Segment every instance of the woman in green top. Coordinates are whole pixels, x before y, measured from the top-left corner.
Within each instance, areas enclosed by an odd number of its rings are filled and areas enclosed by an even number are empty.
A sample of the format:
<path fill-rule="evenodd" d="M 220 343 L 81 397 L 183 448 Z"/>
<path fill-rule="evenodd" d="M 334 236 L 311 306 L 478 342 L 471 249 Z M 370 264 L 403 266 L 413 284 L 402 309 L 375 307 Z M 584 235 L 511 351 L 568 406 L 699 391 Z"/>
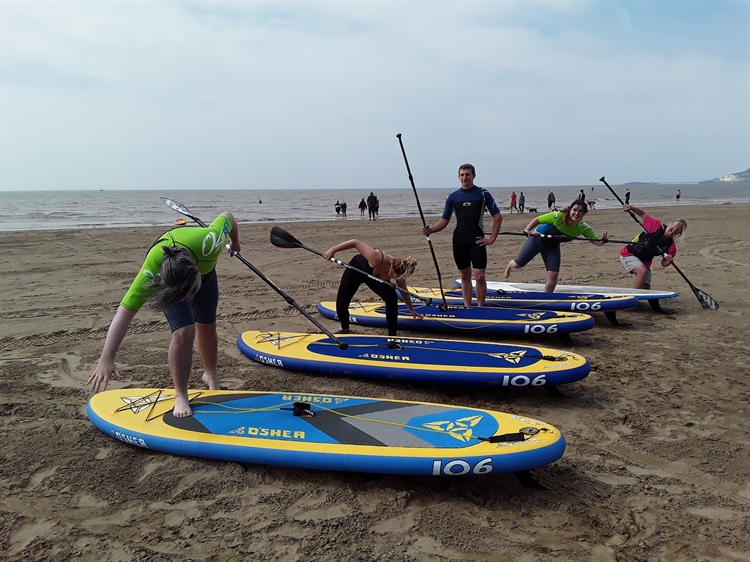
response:
<path fill-rule="evenodd" d="M 115 363 L 115 355 L 135 315 L 146 302 L 150 301 L 156 309 L 164 312 L 172 331 L 168 355 L 170 371 L 175 389 L 175 404 L 173 413 L 175 417 L 192 416 L 188 398 L 189 377 L 192 365 L 193 344 L 197 337 L 198 350 L 205 370 L 202 379 L 212 391 L 220 389 L 217 371 L 218 339 L 216 329 L 216 313 L 219 295 L 215 267 L 218 259 L 228 242 L 230 256 L 240 251 L 237 224 L 231 213 L 225 212 L 205 228 L 179 228 L 165 233 L 149 250 L 143 265 L 121 303 L 109 328 L 104 347 L 96 368 L 87 383 L 95 393 L 106 389 L 111 376 L 121 377 Z"/>
<path fill-rule="evenodd" d="M 553 292 L 557 284 L 561 262 L 560 244 L 562 240 L 546 239 L 535 235 L 531 232 L 536 229 L 537 234 L 570 236 L 574 237 L 583 236 L 587 238 L 596 239 L 593 243 L 598 246 L 603 245 L 609 236 L 606 232 L 598 240 L 592 228 L 582 220 L 588 211 L 585 202 L 577 200 L 562 211 L 554 211 L 535 218 L 524 228 L 524 233 L 529 237 L 514 260 L 510 261 L 504 272 L 504 278 L 509 279 L 511 271 L 522 268 L 538 254 L 542 255 L 547 272 L 547 279 L 545 285 L 545 292 Z"/>

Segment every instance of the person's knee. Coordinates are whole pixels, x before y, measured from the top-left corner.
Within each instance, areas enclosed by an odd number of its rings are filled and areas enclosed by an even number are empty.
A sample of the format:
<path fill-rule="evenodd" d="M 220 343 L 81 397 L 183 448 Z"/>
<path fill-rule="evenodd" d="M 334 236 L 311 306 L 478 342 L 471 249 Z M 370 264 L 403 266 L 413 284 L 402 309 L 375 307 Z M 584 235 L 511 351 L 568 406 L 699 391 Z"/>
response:
<path fill-rule="evenodd" d="M 482 269 L 475 269 L 473 272 L 474 279 L 479 282 L 485 281 L 486 277 L 486 270 Z"/>
<path fill-rule="evenodd" d="M 191 325 L 184 326 L 176 330 L 172 334 L 172 341 L 175 345 L 184 346 L 192 346 L 195 339 L 196 329 L 194 324 L 189 324 Z"/>
<path fill-rule="evenodd" d="M 549 280 L 557 281 L 559 274 L 559 272 L 553 271 L 549 271 L 547 272 Z"/>

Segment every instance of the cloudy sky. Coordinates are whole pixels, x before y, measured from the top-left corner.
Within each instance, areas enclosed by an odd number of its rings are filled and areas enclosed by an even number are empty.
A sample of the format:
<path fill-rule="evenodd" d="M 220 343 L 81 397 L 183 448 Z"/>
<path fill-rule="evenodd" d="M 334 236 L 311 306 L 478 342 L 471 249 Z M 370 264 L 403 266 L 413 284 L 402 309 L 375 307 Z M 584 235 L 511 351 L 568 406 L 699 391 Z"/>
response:
<path fill-rule="evenodd" d="M 457 166 L 468 161 L 478 166 L 477 184 L 488 186 L 592 185 L 604 174 L 612 184 L 633 181 L 699 181 L 750 168 L 750 3 L 746 1 L 368 1 L 324 2 L 2 1 L 0 172 L 1 190 L 80 189 L 361 188 L 410 187 L 396 133 L 401 133 L 417 187 L 457 187 Z"/>

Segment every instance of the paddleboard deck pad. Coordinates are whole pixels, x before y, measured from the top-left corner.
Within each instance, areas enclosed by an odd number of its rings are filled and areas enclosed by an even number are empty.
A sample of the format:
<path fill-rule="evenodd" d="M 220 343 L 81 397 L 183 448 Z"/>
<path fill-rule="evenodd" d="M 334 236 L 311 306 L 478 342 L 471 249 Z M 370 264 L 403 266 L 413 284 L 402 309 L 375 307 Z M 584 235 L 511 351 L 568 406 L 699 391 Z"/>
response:
<path fill-rule="evenodd" d="M 235 391 L 189 391 L 190 401 L 194 416 L 176 419 L 171 412 L 174 405 L 172 389 L 111 389 L 94 395 L 87 405 L 88 418 L 102 432 L 125 443 L 170 454 L 200 457 L 229 461 L 312 469 L 431 476 L 460 476 L 525 471 L 555 462 L 563 455 L 566 443 L 562 433 L 553 426 L 531 418 L 480 409 L 425 403 L 332 395 Z"/>
<path fill-rule="evenodd" d="M 559 292 L 549 293 L 541 291 L 525 292 L 509 292 L 488 289 L 484 306 L 509 308 L 547 310 L 588 313 L 593 312 L 610 312 L 635 308 L 639 303 L 638 298 L 632 295 L 613 295 L 570 293 Z M 410 292 L 419 296 L 432 298 L 441 302 L 443 295 L 439 288 L 423 288 L 409 287 Z M 463 305 L 463 298 L 462 291 L 444 291 L 446 300 L 449 305 Z M 476 306 L 476 297 L 475 293 L 472 303 Z"/>
<path fill-rule="evenodd" d="M 603 286 L 571 285 L 560 284 L 556 286 L 554 294 L 561 293 L 588 294 L 607 296 L 634 296 L 640 300 L 646 300 L 669 299 L 678 297 L 679 293 L 671 291 L 664 291 L 649 289 L 622 288 Z M 487 281 L 487 291 L 525 292 L 533 292 L 544 291 L 544 284 L 542 284 Z M 461 287 L 461 279 L 456 279 L 455 284 Z M 474 281 L 471 285 L 475 286 Z"/>
<path fill-rule="evenodd" d="M 349 345 L 346 350 L 341 350 L 335 342 L 326 335 L 280 332 L 246 331 L 238 337 L 237 344 L 241 352 L 254 361 L 284 369 L 333 376 L 348 376 L 408 382 L 497 386 L 501 387 L 552 386 L 574 382 L 583 379 L 589 374 L 590 366 L 587 359 L 581 355 L 542 347 L 484 342 L 370 335 L 338 335 L 336 339 Z"/>
<path fill-rule="evenodd" d="M 549 334 L 564 335 L 594 328 L 595 320 L 587 314 L 527 309 L 510 309 L 494 307 L 477 307 L 449 306 L 447 310 L 443 310 L 437 305 L 419 305 L 415 303 L 414 309 L 425 317 L 420 320 L 413 318 L 406 304 L 399 304 L 398 328 L 406 330 L 453 332 L 480 334 L 534 335 Z M 387 328 L 385 305 L 381 303 L 352 303 L 349 308 L 350 324 L 383 328 Z M 318 305 L 318 311 L 326 318 L 338 320 L 335 302 L 323 302 Z"/>

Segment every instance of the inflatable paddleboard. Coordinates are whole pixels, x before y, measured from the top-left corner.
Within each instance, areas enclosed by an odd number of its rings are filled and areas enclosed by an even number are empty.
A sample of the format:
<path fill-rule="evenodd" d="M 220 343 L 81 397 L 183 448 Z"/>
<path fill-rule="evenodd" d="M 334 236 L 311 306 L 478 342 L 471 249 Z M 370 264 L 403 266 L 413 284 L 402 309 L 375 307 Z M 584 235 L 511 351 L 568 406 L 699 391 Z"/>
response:
<path fill-rule="evenodd" d="M 87 411 L 89 419 L 103 433 L 131 445 L 171 454 L 209 458 L 229 461 L 313 469 L 432 476 L 479 475 L 527 470 L 555 462 L 562 456 L 566 445 L 563 435 L 553 426 L 531 418 L 485 410 L 436 404 L 332 395 L 235 391 L 190 391 L 190 403 L 194 416 L 176 419 L 171 412 L 174 405 L 172 389 L 112 389 L 96 394 L 89 401 Z"/>
<path fill-rule="evenodd" d="M 242 353 L 256 362 L 281 368 L 331 376 L 347 376 L 412 382 L 472 385 L 490 385 L 506 387 L 541 386 L 554 386 L 581 380 L 589 374 L 590 366 L 586 358 L 578 354 L 541 347 L 521 345 L 452 340 L 399 337 L 391 338 L 375 335 L 337 335 L 339 340 L 348 344 L 347 350 L 341 350 L 333 340 L 321 334 L 249 331 L 238 336 L 237 345 Z M 388 348 L 389 341 L 397 343 L 397 349 Z"/>
<path fill-rule="evenodd" d="M 552 293 L 542 292 L 507 292 L 488 289 L 484 306 L 494 307 L 517 308 L 531 308 L 539 310 L 548 310 L 578 312 L 609 312 L 636 308 L 640 302 L 634 295 L 613 295 L 570 293 L 556 292 Z M 439 288 L 423 288 L 409 287 L 410 292 L 426 298 L 430 297 L 442 302 L 442 295 Z M 445 297 L 448 305 L 463 305 L 463 292 L 459 291 L 445 291 Z M 472 304 L 476 305 L 475 297 Z"/>
<path fill-rule="evenodd" d="M 646 300 L 669 299 L 679 297 L 679 292 L 628 288 L 609 287 L 605 286 L 571 285 L 566 285 L 562 284 L 556 286 L 555 293 L 593 294 L 607 296 L 634 296 L 640 300 Z M 544 284 L 501 282 L 488 281 L 487 284 L 488 291 L 527 292 L 533 292 L 544 291 Z M 461 285 L 461 279 L 456 279 L 455 284 L 460 287 Z"/>
<path fill-rule="evenodd" d="M 418 305 L 414 303 L 414 309 L 425 317 L 421 321 L 413 318 L 406 304 L 399 304 L 398 328 L 408 330 L 454 332 L 495 335 L 499 334 L 530 335 L 550 334 L 565 335 L 594 328 L 595 322 L 591 316 L 579 313 L 566 313 L 554 311 L 511 309 L 492 307 L 476 307 L 450 306 L 447 310 L 443 310 L 436 305 Z M 381 303 L 352 303 L 349 308 L 350 323 L 354 325 L 387 328 L 385 305 Z M 326 318 L 338 320 L 335 302 L 323 302 L 318 305 L 318 311 Z"/>

